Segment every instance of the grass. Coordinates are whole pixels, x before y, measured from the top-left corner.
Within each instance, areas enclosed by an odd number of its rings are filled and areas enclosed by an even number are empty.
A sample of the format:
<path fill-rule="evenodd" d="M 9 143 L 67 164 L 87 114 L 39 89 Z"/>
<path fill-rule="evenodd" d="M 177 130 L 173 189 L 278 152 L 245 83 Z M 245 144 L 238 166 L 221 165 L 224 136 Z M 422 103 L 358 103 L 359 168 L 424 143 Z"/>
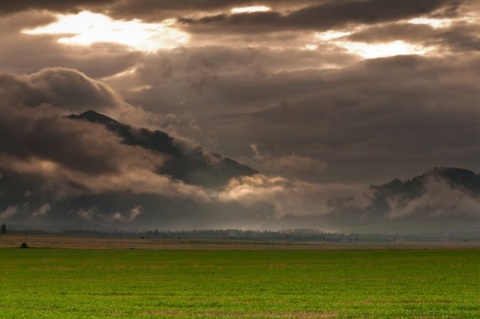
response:
<path fill-rule="evenodd" d="M 480 318 L 480 296 L 479 292 L 480 274 L 480 250 L 386 250 L 364 251 L 172 251 L 150 250 L 78 250 L 56 249 L 0 249 L 0 318 L 277 318 Z"/>

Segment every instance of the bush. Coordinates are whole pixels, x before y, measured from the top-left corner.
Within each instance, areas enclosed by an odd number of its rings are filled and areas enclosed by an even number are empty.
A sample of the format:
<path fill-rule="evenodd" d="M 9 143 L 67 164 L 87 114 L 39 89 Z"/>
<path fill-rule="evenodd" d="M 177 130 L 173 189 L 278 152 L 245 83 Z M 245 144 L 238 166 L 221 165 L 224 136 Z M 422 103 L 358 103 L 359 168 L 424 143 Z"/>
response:
<path fill-rule="evenodd" d="M 20 248 L 24 249 L 22 248 L 28 248 L 28 245 L 26 243 L 22 243 L 20 246 Z"/>

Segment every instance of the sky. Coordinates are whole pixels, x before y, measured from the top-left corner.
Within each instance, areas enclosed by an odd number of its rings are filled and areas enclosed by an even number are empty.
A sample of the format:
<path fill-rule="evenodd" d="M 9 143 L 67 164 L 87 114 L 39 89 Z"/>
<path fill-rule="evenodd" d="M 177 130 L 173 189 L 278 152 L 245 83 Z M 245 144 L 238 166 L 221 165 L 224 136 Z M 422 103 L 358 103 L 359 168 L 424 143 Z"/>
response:
<path fill-rule="evenodd" d="M 385 183 L 395 178 L 408 179 L 439 166 L 463 168 L 480 172 L 480 0 L 282 0 L 260 1 L 234 0 L 95 0 L 53 1 L 27 0 L 0 2 L 0 112 L 0 200 L 0 220 L 44 224 L 69 220 L 79 223 L 163 223 L 174 228 L 204 227 L 263 228 L 288 227 L 330 227 L 315 218 L 345 210 L 345 205 L 365 210 L 372 198 L 368 185 Z M 191 148 L 198 146 L 250 166 L 262 174 L 233 180 L 223 189 L 213 191 L 155 173 L 165 160 L 142 149 L 122 145 L 116 135 L 90 123 L 66 123 L 64 115 L 77 114 L 92 109 L 129 125 L 164 131 Z M 123 206 L 99 204 L 114 192 L 130 192 L 139 196 Z M 159 209 L 154 215 L 153 195 L 187 203 L 188 208 Z M 25 179 L 15 200 L 6 198 L 11 185 L 8 174 L 19 174 Z M 480 200 L 451 193 L 458 203 L 471 203 L 464 210 L 480 212 Z M 433 186 L 435 197 L 424 200 L 444 208 L 442 185 Z M 405 216 L 393 212 L 393 203 L 385 216 Z M 79 197 L 84 203 L 67 209 Z M 41 194 L 36 201 L 29 194 Z M 343 202 L 340 208 L 331 203 Z"/>

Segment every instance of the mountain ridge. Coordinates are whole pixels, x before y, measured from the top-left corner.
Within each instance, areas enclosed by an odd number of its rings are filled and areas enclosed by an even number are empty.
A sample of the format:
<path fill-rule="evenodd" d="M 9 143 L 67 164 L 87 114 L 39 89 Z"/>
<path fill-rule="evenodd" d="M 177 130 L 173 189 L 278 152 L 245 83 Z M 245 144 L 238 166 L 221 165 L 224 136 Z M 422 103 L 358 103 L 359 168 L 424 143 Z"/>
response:
<path fill-rule="evenodd" d="M 164 132 L 158 130 L 152 131 L 145 128 L 137 128 L 117 121 L 105 115 L 92 110 L 90 110 L 77 115 L 73 114 L 66 117 L 73 120 L 83 120 L 91 123 L 103 125 L 108 130 L 119 136 L 124 144 L 134 146 L 139 146 L 154 152 L 160 153 L 169 157 L 164 167 L 162 167 L 157 173 L 169 175 L 175 179 L 183 181 L 191 184 L 214 188 L 226 185 L 231 178 L 242 176 L 250 176 L 259 172 L 247 166 L 229 158 L 223 157 L 215 153 L 205 151 L 199 146 L 187 152 L 176 143 L 175 138 Z"/>
<path fill-rule="evenodd" d="M 371 185 L 370 188 L 378 192 L 389 193 L 399 193 L 407 195 L 410 197 L 421 195 L 421 193 L 424 189 L 424 185 L 428 179 L 445 180 L 452 188 L 460 187 L 468 191 L 473 195 L 476 196 L 480 195 L 480 175 L 472 171 L 463 168 L 447 167 L 434 167 L 419 175 L 407 180 L 403 181 L 399 179 L 393 179 L 392 181 L 379 185 Z"/>
<path fill-rule="evenodd" d="M 274 229 L 293 227 L 312 227 L 320 229 L 337 229 L 347 231 L 378 232 L 394 232 L 431 231 L 476 225 L 480 222 L 480 174 L 463 168 L 447 167 L 435 167 L 407 180 L 394 179 L 383 184 L 375 185 L 325 184 L 278 178 L 273 184 L 274 176 L 241 180 L 228 184 L 230 179 L 260 173 L 250 167 L 195 146 L 187 146 L 165 132 L 130 126 L 95 111 L 69 115 L 62 119 L 68 125 L 81 124 L 82 134 L 88 135 L 89 139 L 108 135 L 101 131 L 105 129 L 119 137 L 110 142 L 125 144 L 119 146 L 122 152 L 110 153 L 97 141 L 72 153 L 72 157 L 93 147 L 107 157 L 123 154 L 145 154 L 143 148 L 161 157 L 161 168 L 148 167 L 148 175 L 141 179 L 141 190 L 130 184 L 129 174 L 135 175 L 137 166 L 128 166 L 117 174 L 106 173 L 97 180 L 106 184 L 97 190 L 96 175 L 89 174 L 86 181 L 83 174 L 62 175 L 55 171 L 55 160 L 42 162 L 48 171 L 26 171 L 13 167 L 2 167 L 0 174 L 0 221 L 42 226 L 61 225 L 68 227 L 138 227 L 148 228 L 154 225 L 166 229 L 207 229 L 231 227 Z M 115 156 L 115 161 L 122 162 L 123 158 Z M 149 183 L 159 175 L 158 182 Z M 69 121 L 85 121 L 85 123 L 73 123 Z"/>

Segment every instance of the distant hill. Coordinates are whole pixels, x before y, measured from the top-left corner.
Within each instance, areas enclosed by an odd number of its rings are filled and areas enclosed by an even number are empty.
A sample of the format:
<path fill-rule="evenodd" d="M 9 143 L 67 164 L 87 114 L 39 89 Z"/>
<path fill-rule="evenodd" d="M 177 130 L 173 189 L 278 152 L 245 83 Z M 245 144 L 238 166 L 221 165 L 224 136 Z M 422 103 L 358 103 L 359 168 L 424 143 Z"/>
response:
<path fill-rule="evenodd" d="M 425 191 L 425 186 L 428 181 L 433 180 L 445 182 L 453 188 L 458 188 L 474 196 L 480 196 L 480 175 L 466 169 L 449 167 L 435 167 L 420 175 L 409 180 L 403 181 L 395 179 L 385 184 L 377 186 L 373 185 L 371 187 L 376 193 L 376 195 L 382 198 L 394 195 L 401 196 L 406 199 L 411 199 L 421 196 Z"/>
<path fill-rule="evenodd" d="M 373 192 L 372 204 L 369 209 L 370 217 L 376 220 L 388 220 L 403 221 L 411 223 L 406 228 L 422 225 L 429 225 L 433 222 L 442 222 L 446 225 L 465 224 L 472 222 L 477 222 L 480 215 L 480 175 L 466 169 L 449 167 L 436 167 L 420 175 L 404 181 L 395 179 L 385 184 L 369 186 Z"/>
<path fill-rule="evenodd" d="M 142 147 L 146 149 L 166 155 L 169 159 L 166 164 L 158 173 L 169 175 L 176 179 L 192 184 L 207 187 L 220 187 L 225 185 L 231 178 L 241 176 L 249 176 L 257 173 L 257 171 L 247 166 L 214 153 L 205 151 L 199 147 L 187 150 L 182 147 L 180 143 L 166 133 L 158 130 L 152 131 L 145 128 L 136 128 L 119 122 L 109 117 L 94 111 L 88 111 L 78 115 L 73 114 L 67 117 L 74 120 L 83 120 L 102 125 L 110 131 L 118 135 L 122 140 L 124 144 Z"/>

